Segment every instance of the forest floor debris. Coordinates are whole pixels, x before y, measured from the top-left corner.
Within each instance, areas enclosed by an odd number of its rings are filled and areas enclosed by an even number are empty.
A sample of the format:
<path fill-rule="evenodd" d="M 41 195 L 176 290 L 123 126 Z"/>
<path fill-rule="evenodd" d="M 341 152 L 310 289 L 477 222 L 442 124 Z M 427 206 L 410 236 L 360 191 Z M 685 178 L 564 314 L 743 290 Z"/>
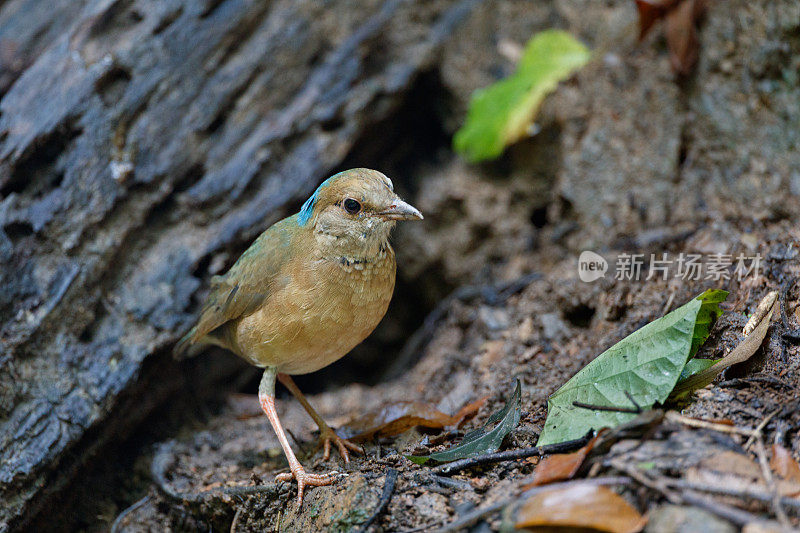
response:
<path fill-rule="evenodd" d="M 485 520 L 492 529 L 517 523 L 519 506 L 535 491 L 590 483 L 609 487 L 645 517 L 659 516 L 669 505 L 703 509 L 727 523 L 742 527 L 749 524 L 782 529 L 800 526 L 800 485 L 790 472 L 800 472 L 796 459 L 800 441 L 796 391 L 800 381 L 800 347 L 785 333 L 800 299 L 800 261 L 769 253 L 789 244 L 764 240 L 765 264 L 759 277 L 722 282 L 667 280 L 632 282 L 608 279 L 589 285 L 578 280 L 571 261 L 543 276 L 529 276 L 526 285 L 495 301 L 476 292 L 473 298 L 450 298 L 447 309 L 440 311 L 421 360 L 401 377 L 373 387 L 352 385 L 312 398 L 322 415 L 337 427 L 385 402 L 414 399 L 448 414 L 487 396 L 476 416 L 460 429 L 411 428 L 396 436 L 374 436 L 364 443 L 367 453 L 346 467 L 335 458 L 325 462 L 314 448 L 313 424 L 298 405 L 287 399 L 280 401 L 281 415 L 295 432 L 297 448 L 311 460 L 314 469 L 335 468 L 349 474 L 333 486 L 314 488 L 300 512 L 291 505 L 293 486 L 271 480 L 285 464 L 262 416 L 237 417 L 233 403 L 226 406 L 203 427 L 161 447 L 154 459 L 156 488 L 119 518 L 132 530 L 155 524 L 202 524 L 239 531 L 320 529 L 338 531 L 365 529 L 371 531 L 458 530 Z M 727 369 L 714 383 L 693 393 L 678 411 L 645 410 L 632 421 L 602 434 L 569 479 L 525 490 L 534 472 L 543 465 L 535 444 L 544 423 L 547 397 L 605 348 L 662 314 L 668 297 L 679 303 L 712 286 L 732 293 L 699 356 L 719 359 L 742 342 L 745 323 L 765 293 L 780 288 L 781 313 L 776 313 L 761 347 L 751 359 Z M 481 427 L 504 405 L 516 377 L 521 382 L 521 423 L 504 439 L 501 451 L 431 467 L 414 465 L 406 456 L 443 450 L 459 442 L 469 428 Z M 545 339 L 541 315 L 555 312 L 567 330 L 559 339 Z M 674 252 L 693 249 L 693 239 L 708 239 L 707 230 L 700 230 L 686 241 L 673 244 Z M 545 451 L 569 452 L 582 448 L 587 438 Z M 797 239 L 788 223 L 778 223 L 771 233 Z M 736 232 L 731 230 L 729 246 L 736 246 Z"/>

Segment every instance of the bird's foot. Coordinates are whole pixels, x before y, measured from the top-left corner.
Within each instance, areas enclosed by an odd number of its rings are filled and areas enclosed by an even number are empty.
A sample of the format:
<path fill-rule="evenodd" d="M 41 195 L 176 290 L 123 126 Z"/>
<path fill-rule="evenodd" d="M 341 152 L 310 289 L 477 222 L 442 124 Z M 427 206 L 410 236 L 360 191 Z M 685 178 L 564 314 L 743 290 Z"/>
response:
<path fill-rule="evenodd" d="M 336 444 L 340 454 L 345 461 L 345 463 L 349 463 L 350 457 L 348 449 L 356 453 L 364 454 L 363 448 L 336 434 L 329 426 L 325 425 L 325 427 L 320 427 L 320 444 L 324 447 L 323 459 L 327 461 L 330 457 L 331 445 L 332 442 Z"/>
<path fill-rule="evenodd" d="M 290 473 L 283 473 L 276 475 L 275 480 L 279 482 L 296 480 L 298 485 L 297 505 L 299 509 L 302 505 L 305 486 L 324 486 L 332 484 L 340 474 L 335 471 L 330 472 L 326 474 L 313 474 L 306 473 L 303 467 L 298 463 L 292 468 Z"/>

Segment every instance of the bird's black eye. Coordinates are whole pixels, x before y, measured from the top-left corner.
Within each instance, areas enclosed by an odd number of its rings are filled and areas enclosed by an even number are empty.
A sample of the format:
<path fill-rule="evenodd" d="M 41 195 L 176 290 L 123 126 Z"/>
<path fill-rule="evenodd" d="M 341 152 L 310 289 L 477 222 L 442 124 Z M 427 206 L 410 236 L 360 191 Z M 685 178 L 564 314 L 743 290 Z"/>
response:
<path fill-rule="evenodd" d="M 344 199 L 343 205 L 344 209 L 350 214 L 354 215 L 360 212 L 362 207 L 360 203 L 356 200 L 351 198 Z"/>

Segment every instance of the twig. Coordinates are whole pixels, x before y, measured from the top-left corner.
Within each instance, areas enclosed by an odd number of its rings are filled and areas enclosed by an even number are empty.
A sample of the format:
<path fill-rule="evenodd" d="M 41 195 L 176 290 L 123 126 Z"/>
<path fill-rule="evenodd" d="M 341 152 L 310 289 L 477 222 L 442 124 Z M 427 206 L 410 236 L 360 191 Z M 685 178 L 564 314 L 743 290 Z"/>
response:
<path fill-rule="evenodd" d="M 238 507 L 234 515 L 230 528 L 230 533 L 235 533 L 238 526 L 241 515 L 243 511 L 244 507 Z"/>
<path fill-rule="evenodd" d="M 717 485 L 691 482 L 683 480 L 677 480 L 667 479 L 668 486 L 687 491 L 694 490 L 700 492 L 704 492 L 758 501 L 767 504 L 772 502 L 773 495 L 765 491 L 749 489 L 736 489 Z M 792 510 L 794 514 L 800 516 L 800 499 L 781 496 L 780 503 L 786 508 Z"/>
<path fill-rule="evenodd" d="M 768 489 L 772 496 L 772 507 L 778 520 L 784 527 L 789 528 L 791 525 L 781 503 L 779 494 L 767 460 L 767 456 L 760 429 L 756 430 L 756 450 L 763 477 Z"/>
<path fill-rule="evenodd" d="M 690 427 L 713 430 L 718 432 L 736 434 L 748 436 L 754 435 L 754 429 L 744 428 L 711 422 L 705 420 L 690 418 L 682 415 L 674 411 L 668 411 L 665 418 L 669 421 L 674 422 Z"/>
<path fill-rule="evenodd" d="M 116 533 L 120 531 L 123 523 L 128 516 L 146 504 L 150 501 L 150 496 L 145 496 L 121 512 L 116 518 L 112 524 L 110 529 L 111 533 Z"/>
<path fill-rule="evenodd" d="M 612 406 L 608 406 L 592 404 L 585 403 L 577 401 L 573 401 L 573 406 L 589 410 L 609 412 L 630 413 L 637 414 L 641 413 L 641 409 L 637 408 L 633 408 Z"/>
<path fill-rule="evenodd" d="M 757 517 L 749 513 L 685 490 L 680 493 L 669 489 L 672 480 L 664 476 L 650 476 L 634 466 L 619 460 L 609 462 L 613 468 L 625 473 L 643 485 L 662 494 L 671 504 L 688 504 L 700 507 L 716 515 L 731 521 L 740 526 L 752 522 L 759 521 Z"/>
<path fill-rule="evenodd" d="M 506 461 L 521 459 L 529 457 L 557 453 L 567 453 L 579 449 L 588 443 L 592 435 L 592 430 L 583 437 L 561 443 L 548 445 L 537 447 L 531 447 L 486 454 L 455 461 L 435 467 L 430 471 L 434 474 L 449 475 L 462 470 L 473 467 L 483 465 Z"/>
<path fill-rule="evenodd" d="M 459 479 L 446 477 L 444 476 L 432 475 L 430 480 L 444 487 L 462 491 L 467 490 L 472 490 L 472 485 L 466 481 Z"/>
<path fill-rule="evenodd" d="M 365 533 L 373 523 L 387 507 L 393 495 L 398 474 L 397 470 L 393 468 L 389 468 L 386 473 L 385 482 L 382 494 L 377 507 L 373 513 L 364 523 L 359 530 L 361 533 Z"/>
<path fill-rule="evenodd" d="M 625 413 L 640 414 L 642 413 L 642 409 L 635 399 L 628 391 L 624 391 L 625 394 L 634 407 L 630 408 L 624 407 L 599 405 L 586 403 L 577 401 L 573 401 L 573 406 L 590 410 Z"/>
<path fill-rule="evenodd" d="M 579 485 L 626 485 L 630 483 L 631 479 L 623 476 L 610 476 L 597 478 L 565 481 L 563 482 L 534 487 L 524 492 L 518 496 L 505 499 L 467 513 L 455 521 L 445 525 L 439 529 L 434 531 L 434 533 L 449 533 L 461 530 L 467 528 L 486 516 L 498 511 L 503 508 L 518 501 L 526 499 L 538 493 L 553 490 L 563 489 Z"/>
<path fill-rule="evenodd" d="M 731 522 L 740 527 L 750 524 L 761 522 L 760 518 L 748 512 L 720 502 L 690 491 L 684 491 L 681 496 L 683 503 L 703 509 Z"/>
<path fill-rule="evenodd" d="M 753 433 L 745 443 L 744 448 L 747 449 L 755 442 L 757 438 L 760 438 L 763 430 L 772 418 L 780 412 L 784 407 L 780 407 L 769 414 L 763 418 L 763 419 L 755 429 Z"/>
<path fill-rule="evenodd" d="M 662 494 L 671 504 L 681 504 L 681 498 L 679 494 L 669 489 L 664 480 L 650 477 L 646 473 L 632 465 L 624 462 L 618 459 L 614 459 L 609 462 L 610 466 L 628 475 L 642 485 L 652 489 Z"/>

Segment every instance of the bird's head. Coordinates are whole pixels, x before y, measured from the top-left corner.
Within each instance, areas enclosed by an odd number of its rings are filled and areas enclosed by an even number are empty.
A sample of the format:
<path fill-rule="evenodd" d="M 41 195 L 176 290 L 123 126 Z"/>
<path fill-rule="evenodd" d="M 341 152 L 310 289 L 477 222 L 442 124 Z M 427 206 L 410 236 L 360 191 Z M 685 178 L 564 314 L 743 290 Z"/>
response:
<path fill-rule="evenodd" d="M 332 246 L 353 249 L 362 249 L 368 253 L 371 249 L 379 247 L 385 243 L 396 221 L 401 220 L 420 220 L 424 217 L 417 209 L 404 201 L 394 192 L 391 180 L 378 171 L 361 168 L 344 171 L 325 180 L 303 205 L 298 215 L 298 224 L 302 227 L 309 227 L 322 240 Z"/>

